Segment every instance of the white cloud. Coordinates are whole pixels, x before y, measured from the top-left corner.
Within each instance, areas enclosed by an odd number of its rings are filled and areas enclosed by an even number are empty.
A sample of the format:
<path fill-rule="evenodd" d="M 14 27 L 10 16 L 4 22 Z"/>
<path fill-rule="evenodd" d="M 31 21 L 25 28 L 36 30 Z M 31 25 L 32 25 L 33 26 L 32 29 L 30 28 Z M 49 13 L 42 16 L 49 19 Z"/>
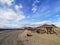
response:
<path fill-rule="evenodd" d="M 38 4 L 40 1 L 39 0 L 35 0 L 33 4 L 31 5 L 35 6 L 37 2 Z"/>
<path fill-rule="evenodd" d="M 45 24 L 52 24 L 52 22 L 48 20 L 44 20 L 46 21 L 35 22 L 31 24 L 42 24 L 40 25 Z"/>
<path fill-rule="evenodd" d="M 52 23 L 54 24 L 58 27 L 60 27 L 60 17 L 58 17 L 56 22 Z M 58 14 L 57 16 L 59 16 Z"/>
<path fill-rule="evenodd" d="M 15 5 L 13 4 L 14 3 L 14 0 L 0 0 L 0 3 L 3 6 L 3 8 L 0 8 L 0 28 L 14 28 L 15 27 L 16 28 L 17 27 L 18 28 L 18 27 L 21 27 L 19 24 L 20 24 L 20 22 L 21 20 L 25 19 L 25 16 L 24 13 L 20 10 L 19 9 L 23 8 L 22 4 L 19 5 Z M 13 7 L 15 7 L 16 11 L 14 11 L 14 9 L 11 8 L 9 8 L 9 5 L 11 7 L 11 5 L 14 5 Z M 6 5 L 8 5 L 7 7 Z M 13 3 L 12 2 L 13 2 Z M 6 4 L 6 5 L 5 4 Z"/>
<path fill-rule="evenodd" d="M 0 23 L 0 28 L 6 28 L 7 27 L 6 24 Z"/>
<path fill-rule="evenodd" d="M 55 17 L 59 17 L 58 13 Z"/>
<path fill-rule="evenodd" d="M 58 27 L 60 27 L 60 21 L 53 23 L 54 24 Z"/>
<path fill-rule="evenodd" d="M 18 10 L 19 10 L 20 7 L 17 5 L 15 5 L 15 9 Z"/>
<path fill-rule="evenodd" d="M 60 22 L 60 17 L 58 19 Z"/>
<path fill-rule="evenodd" d="M 0 28 L 22 28 L 22 25 L 14 24 L 2 23 L 0 23 Z"/>
<path fill-rule="evenodd" d="M 24 14 L 19 13 L 19 14 L 10 9 L 0 9 L 0 19 L 6 20 L 17 21 L 21 20 L 25 18 Z"/>
<path fill-rule="evenodd" d="M 58 27 L 60 27 L 60 21 L 56 22 L 48 21 L 50 20 L 44 20 L 46 21 L 34 22 L 30 24 L 37 24 L 39 26 L 38 24 L 42 25 L 45 24 L 49 24 L 49 25 L 53 24 Z"/>
<path fill-rule="evenodd" d="M 39 3 L 41 1 L 35 0 L 33 4 L 32 5 L 32 10 L 34 14 L 37 10 L 37 6 L 36 3 Z"/>
<path fill-rule="evenodd" d="M 15 0 L 0 0 L 0 3 L 4 5 L 5 4 L 9 5 L 9 6 L 13 4 L 11 3 Z"/>
<path fill-rule="evenodd" d="M 18 5 L 21 7 L 19 8 L 23 8 L 22 4 Z"/>
<path fill-rule="evenodd" d="M 33 7 L 32 10 L 34 14 L 37 10 L 37 7 Z"/>
<path fill-rule="evenodd" d="M 1 8 L 0 11 L 0 28 L 18 28 L 23 26 L 20 25 L 20 21 L 24 19 L 25 19 L 25 15 L 24 14 L 22 11 L 16 12 L 14 10 L 7 8 Z"/>
<path fill-rule="evenodd" d="M 15 5 L 15 9 L 18 10 L 22 8 L 23 8 L 22 4 L 18 5 Z"/>

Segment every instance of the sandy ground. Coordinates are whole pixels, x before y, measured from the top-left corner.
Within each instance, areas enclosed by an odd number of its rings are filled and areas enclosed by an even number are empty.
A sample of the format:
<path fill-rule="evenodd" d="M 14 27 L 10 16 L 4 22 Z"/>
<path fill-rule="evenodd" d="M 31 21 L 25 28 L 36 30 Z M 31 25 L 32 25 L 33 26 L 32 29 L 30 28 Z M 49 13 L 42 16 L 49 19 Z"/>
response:
<path fill-rule="evenodd" d="M 0 31 L 0 45 L 17 45 L 18 34 L 22 33 L 22 31 L 20 30 L 16 31 L 18 30 L 12 30 L 14 31 L 10 30 L 8 31 Z"/>
<path fill-rule="evenodd" d="M 20 38 L 22 41 L 24 45 L 60 45 L 60 35 L 52 34 L 41 34 L 33 33 L 29 31 L 25 30 L 27 31 L 25 31 L 20 35 L 19 36 L 18 40 Z M 27 36 L 27 34 L 31 34 L 33 36 Z"/>
<path fill-rule="evenodd" d="M 60 45 L 60 32 L 59 31 L 57 32 L 58 34 L 57 35 L 56 34 L 38 34 L 38 33 L 36 33 L 35 32 L 33 33 L 34 32 L 28 31 L 28 30 L 24 30 L 23 32 L 22 30 L 9 30 L 9 31 L 0 31 L 0 45 Z M 31 35 L 31 36 L 27 36 L 27 34 Z M 59 32 L 59 33 L 58 32 Z"/>

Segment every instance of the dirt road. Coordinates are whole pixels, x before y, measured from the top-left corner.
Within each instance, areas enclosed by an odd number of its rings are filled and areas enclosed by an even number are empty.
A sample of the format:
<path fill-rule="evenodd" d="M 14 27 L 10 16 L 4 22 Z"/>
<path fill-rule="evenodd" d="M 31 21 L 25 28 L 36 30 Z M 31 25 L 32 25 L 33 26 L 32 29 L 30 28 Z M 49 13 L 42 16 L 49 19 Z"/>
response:
<path fill-rule="evenodd" d="M 21 31 L 23 30 L 9 30 L 7 31 L 0 31 L 0 45 L 17 45 L 17 42 L 18 34 L 23 32 Z"/>

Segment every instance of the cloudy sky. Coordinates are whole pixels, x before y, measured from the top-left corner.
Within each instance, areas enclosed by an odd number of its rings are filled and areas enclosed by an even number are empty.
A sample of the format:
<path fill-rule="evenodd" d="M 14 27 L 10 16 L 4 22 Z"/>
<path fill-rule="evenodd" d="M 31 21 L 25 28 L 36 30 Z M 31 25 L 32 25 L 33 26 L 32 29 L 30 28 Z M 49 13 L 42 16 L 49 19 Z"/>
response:
<path fill-rule="evenodd" d="M 0 28 L 4 28 L 8 27 L 12 28 L 10 27 L 19 27 L 23 25 L 21 24 L 37 24 L 48 23 L 52 23 L 58 26 L 60 26 L 60 0 L 0 0 Z"/>

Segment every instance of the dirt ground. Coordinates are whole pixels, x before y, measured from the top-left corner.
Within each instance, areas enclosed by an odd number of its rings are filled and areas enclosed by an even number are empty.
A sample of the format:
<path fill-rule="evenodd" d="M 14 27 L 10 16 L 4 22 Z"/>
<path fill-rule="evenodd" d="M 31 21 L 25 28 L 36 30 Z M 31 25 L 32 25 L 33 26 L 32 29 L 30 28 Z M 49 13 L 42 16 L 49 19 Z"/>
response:
<path fill-rule="evenodd" d="M 21 40 L 22 41 L 24 45 L 60 45 L 60 33 L 56 32 L 59 34 L 55 35 L 57 34 L 40 34 L 31 32 L 27 30 L 25 31 L 20 35 L 18 35 L 18 40 Z M 31 35 L 32 36 L 27 36 L 27 34 Z M 20 44 L 19 43 L 19 45 L 20 45 Z"/>
<path fill-rule="evenodd" d="M 34 33 L 30 31 L 26 30 L 10 30 L 6 31 L 0 31 L 0 45 L 60 45 L 60 33 L 57 29 L 57 33 L 59 34 L 55 35 L 57 34 L 42 34 Z M 27 35 L 28 34 L 30 35 Z"/>
<path fill-rule="evenodd" d="M 17 45 L 18 34 L 22 33 L 22 30 L 7 30 L 5 31 L 0 31 L 0 45 Z"/>

